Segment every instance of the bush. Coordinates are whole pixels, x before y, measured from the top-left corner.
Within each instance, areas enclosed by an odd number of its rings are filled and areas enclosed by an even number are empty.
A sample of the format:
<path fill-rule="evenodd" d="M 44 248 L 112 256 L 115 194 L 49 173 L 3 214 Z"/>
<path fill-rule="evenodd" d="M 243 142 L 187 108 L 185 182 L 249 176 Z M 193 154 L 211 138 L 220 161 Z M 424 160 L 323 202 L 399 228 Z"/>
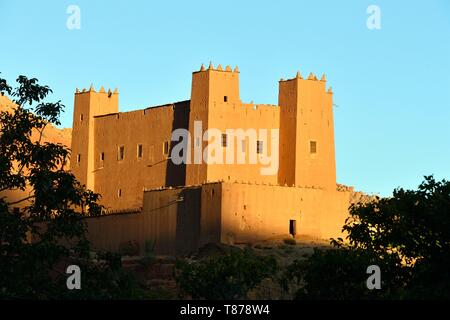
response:
<path fill-rule="evenodd" d="M 401 281 L 393 278 L 394 273 L 387 271 L 392 269 L 392 265 L 360 250 L 354 250 L 341 248 L 339 249 L 315 249 L 313 254 L 307 260 L 297 260 L 292 264 L 288 268 L 282 277 L 281 284 L 286 291 L 294 291 L 294 299 L 330 299 L 334 300 L 365 299 L 383 298 L 389 295 L 392 291 L 401 287 Z M 366 272 L 368 265 L 378 265 L 383 271 L 381 279 L 382 281 L 382 290 L 367 290 L 366 280 L 369 276 Z"/>
<path fill-rule="evenodd" d="M 148 267 L 153 264 L 157 261 L 157 258 L 155 254 L 154 249 L 156 242 L 156 241 L 147 240 L 146 242 L 145 240 L 145 250 L 144 257 L 141 258 L 139 262 L 141 266 L 145 267 L 144 268 Z"/>
<path fill-rule="evenodd" d="M 138 245 L 137 241 L 127 241 L 122 243 L 121 243 L 119 247 L 119 251 L 122 255 L 127 256 L 138 256 L 140 252 L 139 243 Z"/>
<path fill-rule="evenodd" d="M 248 250 L 237 252 L 231 252 L 222 256 L 208 258 L 192 262 L 182 261 L 177 261 L 174 272 L 176 281 L 182 293 L 188 294 L 194 299 L 243 299 L 251 289 L 255 288 L 263 279 L 272 277 L 275 273 L 277 269 L 277 265 L 276 260 L 272 257 L 261 257 L 257 256 Z"/>
<path fill-rule="evenodd" d="M 350 216 L 342 229 L 348 233 L 346 244 L 342 239 L 332 239 L 333 250 L 317 251 L 305 262 L 295 262 L 284 277 L 284 287 L 289 287 L 288 280 L 295 279 L 295 283 L 300 286 L 296 293 L 296 298 L 327 299 L 349 299 L 370 298 L 411 299 L 450 298 L 450 224 L 450 182 L 445 180 L 438 182 L 431 176 L 427 176 L 417 190 L 395 189 L 392 197 L 375 200 L 369 203 L 353 205 L 350 209 Z M 375 264 L 381 268 L 382 290 L 368 290 L 364 284 L 368 277 L 366 270 L 368 266 Z"/>

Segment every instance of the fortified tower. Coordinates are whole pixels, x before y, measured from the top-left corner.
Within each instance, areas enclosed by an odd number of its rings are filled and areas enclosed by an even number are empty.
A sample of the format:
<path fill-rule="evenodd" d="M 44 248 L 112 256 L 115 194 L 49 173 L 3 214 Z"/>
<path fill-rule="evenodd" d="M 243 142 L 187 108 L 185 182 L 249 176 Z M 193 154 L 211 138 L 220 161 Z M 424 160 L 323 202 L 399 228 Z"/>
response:
<path fill-rule="evenodd" d="M 95 122 L 93 117 L 118 112 L 118 93 L 117 88 L 113 93 L 111 90 L 105 91 L 103 87 L 97 93 L 91 85 L 89 90 L 83 89 L 81 92 L 77 89 L 75 94 L 72 139 L 71 151 L 72 149 L 71 170 L 72 172 L 82 184 L 86 185 L 87 188 L 94 191 L 94 164 L 95 160 L 94 149 L 94 128 Z"/>
<path fill-rule="evenodd" d="M 286 80 L 280 80 L 279 86 L 280 126 L 280 165 L 278 179 L 279 185 L 298 186 L 307 186 L 335 190 L 336 186 L 336 179 L 335 156 L 332 99 L 331 87 L 326 91 L 326 79 L 324 74 L 319 82 L 315 75 L 311 73 L 307 79 L 303 79 L 299 71 L 294 79 Z"/>
<path fill-rule="evenodd" d="M 224 70 L 220 64 L 215 70 L 211 62 L 207 70 L 202 64 L 200 71 L 193 72 L 192 79 L 192 87 L 190 105 L 189 127 L 192 143 L 190 147 L 191 165 L 187 165 L 186 176 L 186 183 L 187 185 L 205 182 L 208 180 L 208 167 L 203 158 L 203 151 L 208 144 L 208 141 L 203 141 L 203 134 L 209 127 L 214 128 L 220 127 L 218 122 L 217 115 L 214 111 L 217 108 L 226 108 L 232 105 L 241 105 L 239 93 L 239 72 L 237 66 L 233 71 L 228 65 Z M 194 127 L 194 121 L 201 121 L 202 128 Z M 201 128 L 202 132 L 199 132 Z"/>

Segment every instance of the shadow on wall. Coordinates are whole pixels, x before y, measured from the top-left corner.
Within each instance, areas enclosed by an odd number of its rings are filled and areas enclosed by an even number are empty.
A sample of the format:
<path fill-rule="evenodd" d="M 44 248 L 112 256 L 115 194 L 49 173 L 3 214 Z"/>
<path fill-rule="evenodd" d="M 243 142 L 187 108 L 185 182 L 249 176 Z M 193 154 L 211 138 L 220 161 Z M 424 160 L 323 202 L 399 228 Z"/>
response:
<path fill-rule="evenodd" d="M 178 204 L 176 220 L 176 253 L 179 255 L 192 253 L 198 249 L 200 229 L 201 198 L 202 188 L 196 188 L 189 190 L 182 190 L 178 195 L 179 199 Z"/>
<path fill-rule="evenodd" d="M 166 173 L 165 186 L 169 186 L 173 187 L 178 186 L 184 186 L 186 181 L 186 164 L 175 165 L 169 158 L 166 162 Z M 189 123 L 190 105 L 189 101 L 185 101 L 174 104 L 174 115 L 172 125 L 172 132 L 177 129 L 181 128 L 186 129 L 189 127 Z M 170 142 L 169 155 L 170 156 L 172 152 L 173 146 L 178 143 L 178 141 Z"/>

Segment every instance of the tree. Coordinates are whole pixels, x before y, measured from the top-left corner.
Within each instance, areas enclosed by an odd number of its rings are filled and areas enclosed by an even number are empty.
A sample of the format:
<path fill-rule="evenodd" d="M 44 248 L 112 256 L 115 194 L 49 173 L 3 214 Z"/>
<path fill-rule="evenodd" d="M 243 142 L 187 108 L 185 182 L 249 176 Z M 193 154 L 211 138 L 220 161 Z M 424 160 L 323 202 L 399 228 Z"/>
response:
<path fill-rule="evenodd" d="M 255 288 L 261 281 L 274 275 L 277 268 L 276 260 L 272 257 L 258 257 L 247 250 L 236 252 L 232 251 L 224 255 L 216 257 L 211 257 L 192 262 L 182 261 L 177 261 L 175 268 L 175 278 L 182 292 L 186 293 L 194 299 L 243 299 L 251 289 Z"/>
<path fill-rule="evenodd" d="M 291 267 L 287 276 L 296 275 L 304 285 L 297 293 L 297 297 L 329 298 L 333 299 L 382 298 L 450 298 L 450 224 L 450 182 L 445 180 L 439 182 L 427 175 L 417 190 L 405 190 L 401 188 L 394 190 L 392 197 L 378 199 L 366 204 L 355 204 L 350 207 L 350 216 L 342 229 L 348 234 L 346 243 L 341 239 L 333 239 L 332 243 L 335 249 L 314 254 L 304 263 L 298 262 Z M 379 265 L 382 273 L 382 289 L 371 291 L 364 288 L 367 277 L 365 271 L 369 264 Z"/>
<path fill-rule="evenodd" d="M 4 79 L 0 79 L 0 95 L 6 94 L 13 98 L 14 107 L 10 112 L 0 111 L 0 298 L 38 298 L 85 297 L 110 298 L 116 296 L 121 289 L 117 284 L 121 280 L 113 281 L 120 267 L 115 256 L 111 254 L 101 254 L 98 263 L 93 263 L 90 254 L 90 247 L 85 235 L 86 227 L 83 217 L 101 215 L 102 207 L 97 203 L 99 195 L 84 188 L 64 166 L 70 155 L 70 151 L 61 144 L 42 142 L 43 133 L 48 124 L 60 125 L 59 117 L 64 107 L 60 102 L 49 102 L 45 100 L 52 91 L 48 86 L 40 85 L 37 79 L 19 76 L 16 81 L 18 85 L 14 90 Z M 85 281 L 84 291 L 68 291 L 65 285 L 64 265 L 73 263 L 81 265 Z M 20 199 L 12 201 L 4 194 L 7 192 L 21 192 L 25 195 Z"/>

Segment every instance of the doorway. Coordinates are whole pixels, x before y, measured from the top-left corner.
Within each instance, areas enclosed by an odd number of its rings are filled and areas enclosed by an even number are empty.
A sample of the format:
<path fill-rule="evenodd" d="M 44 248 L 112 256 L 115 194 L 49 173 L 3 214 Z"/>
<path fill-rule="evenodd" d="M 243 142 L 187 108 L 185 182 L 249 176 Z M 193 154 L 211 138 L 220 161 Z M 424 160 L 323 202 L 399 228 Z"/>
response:
<path fill-rule="evenodd" d="M 297 233 L 297 227 L 296 220 L 290 220 L 289 223 L 289 234 L 293 236 L 291 237 L 295 237 Z"/>

